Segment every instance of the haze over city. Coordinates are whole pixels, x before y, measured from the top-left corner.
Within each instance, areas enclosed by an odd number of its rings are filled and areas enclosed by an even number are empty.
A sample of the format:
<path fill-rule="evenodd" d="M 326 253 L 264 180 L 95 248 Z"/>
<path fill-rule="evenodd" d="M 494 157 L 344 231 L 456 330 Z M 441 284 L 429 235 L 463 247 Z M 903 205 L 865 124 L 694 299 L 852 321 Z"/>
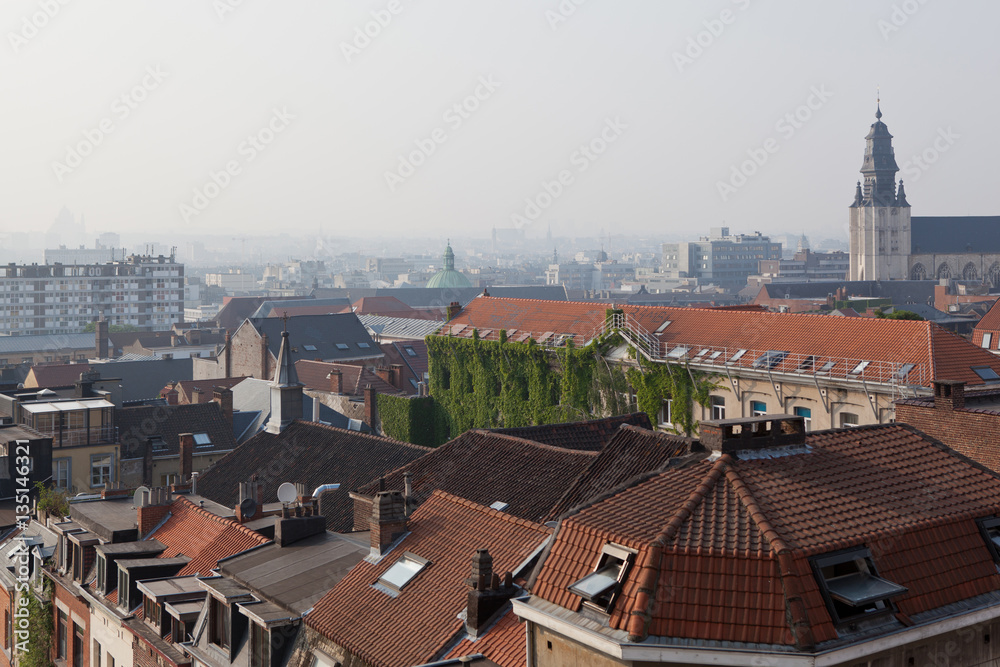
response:
<path fill-rule="evenodd" d="M 1000 6 L 984 2 L 945 3 L 926 0 L 820 3 L 730 1 L 657 3 L 563 0 L 420 4 L 409 0 L 273 3 L 233 0 L 132 3 L 19 0 L 5 3 L 1 57 L 5 86 L 0 233 L 46 230 L 63 206 L 86 217 L 88 231 L 145 234 L 165 239 L 174 234 L 333 234 L 345 236 L 489 236 L 491 228 L 522 227 L 531 236 L 618 233 L 684 235 L 725 224 L 737 232 L 792 233 L 847 238 L 847 215 L 869 126 L 874 120 L 877 90 L 910 202 L 921 214 L 988 215 L 998 212 L 991 188 L 982 186 L 1000 149 L 994 115 L 999 54 L 992 44 Z"/>

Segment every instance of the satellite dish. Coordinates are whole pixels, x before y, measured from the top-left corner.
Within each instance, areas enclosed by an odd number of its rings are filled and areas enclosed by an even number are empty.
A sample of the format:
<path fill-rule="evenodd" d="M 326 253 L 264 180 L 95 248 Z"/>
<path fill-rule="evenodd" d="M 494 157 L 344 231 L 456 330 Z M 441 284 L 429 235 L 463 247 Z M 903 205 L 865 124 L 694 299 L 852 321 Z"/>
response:
<path fill-rule="evenodd" d="M 244 519 L 252 518 L 257 513 L 257 502 L 252 498 L 247 498 L 240 502 L 240 506 L 241 514 Z"/>
<path fill-rule="evenodd" d="M 290 503 L 295 501 L 297 497 L 296 487 L 291 483 L 285 482 L 278 487 L 277 494 L 278 500 L 283 503 Z"/>
<path fill-rule="evenodd" d="M 150 489 L 144 486 L 140 486 L 135 490 L 133 497 L 133 503 L 134 507 L 145 507 L 149 496 Z"/>

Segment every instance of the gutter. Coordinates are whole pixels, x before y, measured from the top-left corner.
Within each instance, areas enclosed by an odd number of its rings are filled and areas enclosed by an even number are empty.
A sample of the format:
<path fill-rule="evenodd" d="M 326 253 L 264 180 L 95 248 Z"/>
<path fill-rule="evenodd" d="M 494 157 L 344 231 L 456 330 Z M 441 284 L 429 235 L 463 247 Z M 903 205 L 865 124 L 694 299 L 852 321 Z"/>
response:
<path fill-rule="evenodd" d="M 625 661 L 658 662 L 739 667 L 761 663 L 761 659 L 766 657 L 768 667 L 828 667 L 852 663 L 882 652 L 917 643 L 957 630 L 1000 618 L 1000 605 L 991 606 L 903 629 L 874 639 L 811 654 L 775 651 L 755 651 L 710 647 L 687 647 L 652 644 L 622 643 L 530 605 L 530 597 L 512 600 L 514 613 L 522 620 L 536 623 L 568 638 L 612 657 Z"/>

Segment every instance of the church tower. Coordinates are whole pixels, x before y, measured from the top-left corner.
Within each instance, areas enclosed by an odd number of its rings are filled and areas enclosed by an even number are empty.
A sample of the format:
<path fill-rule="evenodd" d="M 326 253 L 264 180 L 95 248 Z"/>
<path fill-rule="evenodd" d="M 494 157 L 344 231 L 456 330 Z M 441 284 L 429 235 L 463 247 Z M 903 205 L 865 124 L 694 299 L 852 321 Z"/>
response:
<path fill-rule="evenodd" d="M 880 105 L 877 105 L 876 120 L 866 138 L 866 148 L 861 172 L 865 181 L 858 181 L 854 201 L 850 207 L 850 280 L 892 280 L 909 278 L 909 257 L 911 250 L 910 206 L 906 200 L 901 180 L 897 194 L 895 176 L 899 169 L 895 161 L 891 135 L 881 119 Z"/>

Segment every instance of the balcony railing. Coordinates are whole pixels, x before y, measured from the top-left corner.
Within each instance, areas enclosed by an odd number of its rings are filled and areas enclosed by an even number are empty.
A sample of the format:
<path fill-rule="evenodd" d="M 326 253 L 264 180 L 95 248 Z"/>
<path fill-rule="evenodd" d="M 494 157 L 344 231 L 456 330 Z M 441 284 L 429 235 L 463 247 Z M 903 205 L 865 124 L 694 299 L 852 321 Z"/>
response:
<path fill-rule="evenodd" d="M 65 447 L 92 444 L 108 444 L 118 442 L 118 428 L 113 426 L 95 426 L 88 428 L 69 428 L 48 430 L 44 429 L 37 429 L 53 439 L 53 447 Z"/>

